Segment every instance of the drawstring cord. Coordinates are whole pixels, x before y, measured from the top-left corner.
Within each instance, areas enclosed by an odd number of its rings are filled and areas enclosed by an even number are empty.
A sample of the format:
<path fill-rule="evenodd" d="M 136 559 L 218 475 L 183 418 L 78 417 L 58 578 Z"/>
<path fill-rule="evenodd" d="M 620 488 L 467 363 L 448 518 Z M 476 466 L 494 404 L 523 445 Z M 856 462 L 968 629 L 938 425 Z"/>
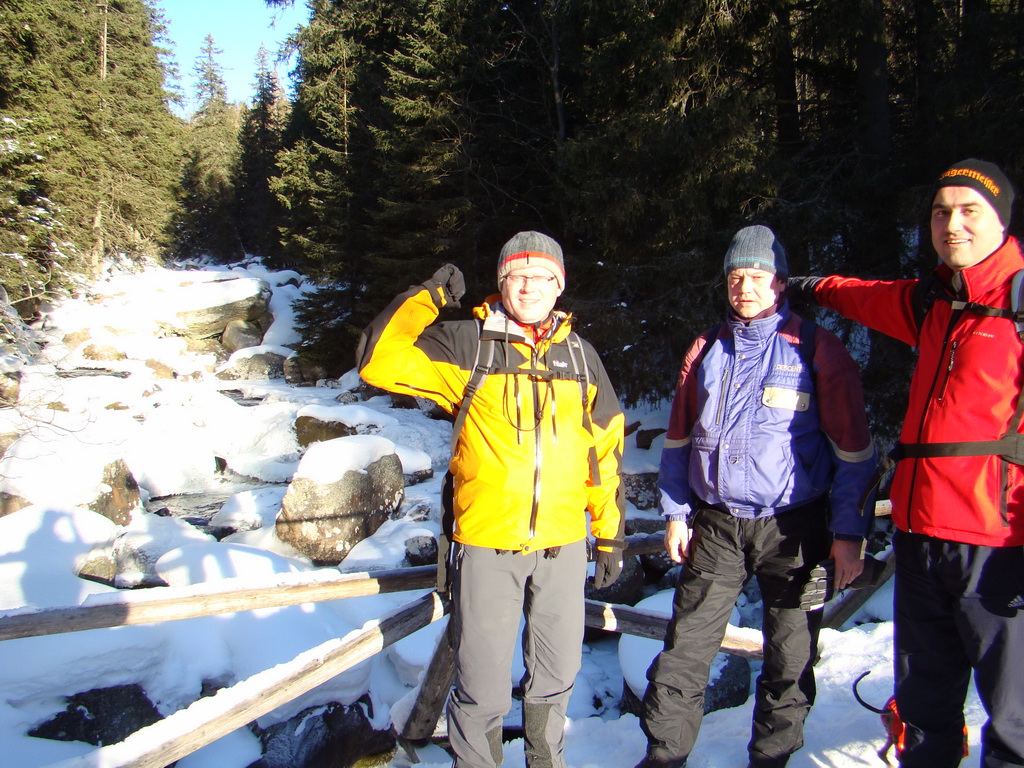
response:
<path fill-rule="evenodd" d="M 522 445 L 523 437 L 523 432 L 532 432 L 538 429 L 543 419 L 543 412 L 548 401 L 550 401 L 551 409 L 552 433 L 553 442 L 557 443 L 557 435 L 555 407 L 555 389 L 552 379 L 545 378 L 547 395 L 535 402 L 534 417 L 534 424 L 529 427 L 524 427 L 522 417 L 522 395 L 519 381 L 521 374 L 514 374 L 505 377 L 504 386 L 503 408 L 505 417 L 508 422 L 517 432 L 517 444 Z M 515 410 L 514 419 L 509 410 L 508 383 L 508 378 L 512 378 L 513 394 L 513 399 L 515 403 Z M 512 346 L 507 324 L 505 330 L 505 350 Z M 546 368 L 549 349 L 545 349 L 543 356 Z M 533 347 L 536 351 L 536 339 Z M 549 333 L 553 332 L 554 325 Z"/>

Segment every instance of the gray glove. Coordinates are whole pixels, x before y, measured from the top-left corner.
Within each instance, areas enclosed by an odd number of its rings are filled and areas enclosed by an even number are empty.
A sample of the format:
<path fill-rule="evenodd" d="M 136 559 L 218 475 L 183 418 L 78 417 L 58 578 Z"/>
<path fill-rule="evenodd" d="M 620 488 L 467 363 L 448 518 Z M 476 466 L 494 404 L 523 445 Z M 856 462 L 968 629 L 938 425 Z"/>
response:
<path fill-rule="evenodd" d="M 424 286 L 433 290 L 439 295 L 438 306 L 450 305 L 457 308 L 461 307 L 460 300 L 465 293 L 465 281 L 462 272 L 452 264 L 445 264 L 436 271 L 429 281 L 424 282 Z"/>

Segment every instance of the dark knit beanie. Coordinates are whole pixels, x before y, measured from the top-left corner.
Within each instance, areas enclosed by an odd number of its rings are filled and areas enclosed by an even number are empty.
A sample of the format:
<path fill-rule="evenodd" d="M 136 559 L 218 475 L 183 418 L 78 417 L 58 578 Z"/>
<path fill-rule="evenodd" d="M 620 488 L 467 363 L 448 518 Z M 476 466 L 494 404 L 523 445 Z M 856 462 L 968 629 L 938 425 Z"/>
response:
<path fill-rule="evenodd" d="M 1015 196 L 1013 186 L 999 167 L 992 163 L 973 158 L 969 158 L 951 166 L 938 177 L 932 197 L 933 201 L 938 190 L 943 187 L 952 186 L 968 187 L 977 191 L 991 204 L 1005 228 L 1009 226 L 1013 201 Z"/>
<path fill-rule="evenodd" d="M 537 231 L 525 231 L 515 235 L 503 246 L 498 263 L 497 274 L 499 285 L 503 277 L 514 269 L 529 266 L 541 266 L 552 272 L 556 278 L 559 289 L 564 289 L 565 279 L 565 272 L 563 254 L 560 245 L 550 237 Z"/>
<path fill-rule="evenodd" d="M 780 279 L 785 280 L 788 276 L 788 266 L 785 250 L 770 228 L 759 224 L 741 229 L 734 236 L 725 255 L 724 270 L 727 277 L 732 270 L 748 268 L 761 270 L 775 274 Z"/>

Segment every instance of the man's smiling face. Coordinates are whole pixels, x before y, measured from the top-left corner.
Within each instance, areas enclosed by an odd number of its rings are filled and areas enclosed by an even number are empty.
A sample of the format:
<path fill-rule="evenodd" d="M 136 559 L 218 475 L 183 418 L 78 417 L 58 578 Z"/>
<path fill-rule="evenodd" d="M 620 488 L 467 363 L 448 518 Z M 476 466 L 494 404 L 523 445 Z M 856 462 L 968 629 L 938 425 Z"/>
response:
<path fill-rule="evenodd" d="M 947 186 L 939 189 L 934 198 L 931 213 L 931 232 L 933 245 L 941 260 L 955 272 L 971 266 L 985 259 L 1001 246 L 1005 239 L 1005 229 L 992 205 L 975 189 L 969 187 Z"/>

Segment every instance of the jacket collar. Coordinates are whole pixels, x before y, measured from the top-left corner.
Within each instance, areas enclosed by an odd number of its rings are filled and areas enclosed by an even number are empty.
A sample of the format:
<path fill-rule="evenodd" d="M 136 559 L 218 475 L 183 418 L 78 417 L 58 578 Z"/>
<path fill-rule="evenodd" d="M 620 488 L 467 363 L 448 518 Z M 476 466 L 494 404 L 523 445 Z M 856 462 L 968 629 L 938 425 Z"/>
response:
<path fill-rule="evenodd" d="M 484 303 L 474 309 L 474 316 L 482 321 L 481 337 L 498 339 L 522 343 L 535 346 L 534 342 L 518 323 L 509 315 L 500 300 L 500 294 L 494 294 L 486 299 Z M 555 309 L 552 314 L 553 325 L 547 337 L 540 342 L 557 343 L 562 341 L 571 333 L 572 315 Z"/>
<path fill-rule="evenodd" d="M 764 343 L 779 331 L 791 316 L 791 311 L 787 300 L 782 299 L 776 311 L 769 315 L 745 322 L 730 310 L 727 319 L 728 326 L 734 337 L 741 337 L 749 342 Z"/>
<path fill-rule="evenodd" d="M 1008 283 L 1016 272 L 1024 268 L 1024 257 L 1021 253 L 1020 246 L 1015 237 L 1008 237 L 1001 247 L 980 262 L 964 269 L 959 272 L 960 278 L 959 282 L 963 287 L 962 299 L 974 301 Z M 944 264 L 940 264 L 937 269 L 939 275 L 945 285 L 953 285 L 953 272 Z"/>

